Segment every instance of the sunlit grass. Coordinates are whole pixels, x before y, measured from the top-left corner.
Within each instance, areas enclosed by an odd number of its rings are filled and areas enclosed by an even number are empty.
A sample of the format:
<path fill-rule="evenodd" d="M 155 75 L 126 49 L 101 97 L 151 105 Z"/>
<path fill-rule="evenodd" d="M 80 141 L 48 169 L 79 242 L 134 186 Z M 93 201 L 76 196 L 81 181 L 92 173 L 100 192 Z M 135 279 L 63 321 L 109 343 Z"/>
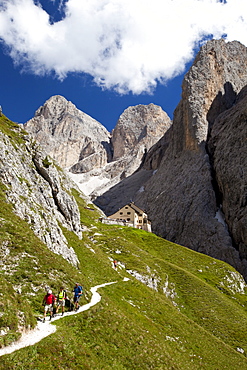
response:
<path fill-rule="evenodd" d="M 80 262 L 79 268 L 74 267 L 60 256 L 53 253 L 36 237 L 28 224 L 13 213 L 12 206 L 7 202 L 5 186 L 0 183 L 0 255 L 1 259 L 0 294 L 0 346 L 7 345 L 19 337 L 18 329 L 21 322 L 23 330 L 35 326 L 37 316 L 42 316 L 42 302 L 46 286 L 50 286 L 55 293 L 62 284 L 71 298 L 75 281 L 79 281 L 90 297 L 90 287 L 108 282 L 117 282 L 99 290 L 103 300 L 88 311 L 56 321 L 57 331 L 37 344 L 1 357 L 0 370 L 16 369 L 20 370 L 79 369 L 109 370 L 182 369 L 228 370 L 247 369 L 247 329 L 246 294 L 238 289 L 237 274 L 234 269 L 225 263 L 167 241 L 153 234 L 131 228 L 102 224 L 99 220 L 101 213 L 76 190 L 72 191 L 80 209 L 81 221 L 84 231 L 81 241 L 72 231 L 62 228 L 69 245 L 74 248 Z M 14 133 L 16 128 L 2 118 L 3 132 L 16 141 Z M 112 268 L 112 259 L 118 259 L 118 270 Z M 83 297 L 81 303 L 87 303 Z M 122 280 L 128 276 L 128 281 Z"/>

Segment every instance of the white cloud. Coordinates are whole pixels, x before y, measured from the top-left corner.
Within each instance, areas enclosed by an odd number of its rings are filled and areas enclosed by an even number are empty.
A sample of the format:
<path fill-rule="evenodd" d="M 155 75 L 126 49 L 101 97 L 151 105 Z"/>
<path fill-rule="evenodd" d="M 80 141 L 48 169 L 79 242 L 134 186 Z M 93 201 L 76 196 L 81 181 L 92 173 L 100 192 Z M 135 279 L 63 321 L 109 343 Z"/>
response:
<path fill-rule="evenodd" d="M 59 78 L 64 78 L 70 72 L 83 72 L 92 75 L 96 83 L 106 88 L 114 88 L 120 92 L 128 92 L 139 93 L 152 90 L 156 85 L 157 81 L 165 81 L 182 72 L 186 63 L 192 59 L 194 48 L 203 37 L 210 34 L 217 38 L 226 33 L 229 41 L 236 39 L 247 46 L 247 3 L 243 0 L 229 0 L 224 5 L 222 1 L 212 0 L 78 0 L 68 0 L 65 9 L 65 18 L 54 24 L 49 24 L 49 15 L 39 6 L 35 5 L 33 0 L 0 0 L 0 38 L 9 46 L 11 55 L 15 62 L 37 74 L 43 74 L 54 70 Z"/>

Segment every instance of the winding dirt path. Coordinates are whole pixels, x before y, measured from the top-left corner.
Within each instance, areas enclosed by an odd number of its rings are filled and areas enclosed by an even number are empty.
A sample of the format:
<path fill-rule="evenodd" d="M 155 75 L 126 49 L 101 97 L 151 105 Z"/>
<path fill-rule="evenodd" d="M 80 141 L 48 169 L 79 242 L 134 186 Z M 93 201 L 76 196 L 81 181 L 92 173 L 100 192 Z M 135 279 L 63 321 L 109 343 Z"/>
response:
<path fill-rule="evenodd" d="M 66 312 L 63 317 L 57 316 L 51 321 L 46 321 L 45 323 L 39 322 L 38 323 L 35 329 L 29 331 L 22 334 L 21 338 L 17 341 L 6 347 L 0 349 L 0 356 L 11 353 L 22 348 L 38 343 L 39 341 L 48 336 L 56 331 L 56 326 L 51 324 L 56 320 L 61 319 L 64 317 L 76 314 L 87 310 L 99 302 L 100 302 L 101 298 L 100 294 L 97 291 L 99 288 L 116 283 L 115 281 L 95 286 L 90 289 L 92 293 L 92 297 L 90 302 L 80 307 L 78 311 L 74 312 Z M 130 279 L 125 278 L 124 281 L 128 280 Z"/>

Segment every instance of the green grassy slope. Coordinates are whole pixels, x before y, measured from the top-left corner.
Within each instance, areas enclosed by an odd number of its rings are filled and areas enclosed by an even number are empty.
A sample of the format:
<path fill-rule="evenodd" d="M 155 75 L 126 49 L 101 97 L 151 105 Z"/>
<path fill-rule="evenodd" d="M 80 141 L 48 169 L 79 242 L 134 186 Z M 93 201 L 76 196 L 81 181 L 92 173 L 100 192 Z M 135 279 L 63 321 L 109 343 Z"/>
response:
<path fill-rule="evenodd" d="M 75 250 L 80 261 L 80 269 L 73 267 L 60 256 L 53 254 L 33 233 L 28 224 L 13 213 L 11 205 L 7 203 L 4 186 L 0 184 L 0 284 L 0 345 L 6 345 L 18 337 L 17 328 L 21 321 L 23 328 L 34 327 L 37 316 L 42 315 L 42 307 L 41 303 L 47 284 L 56 292 L 62 283 L 68 292 L 72 290 L 75 280 L 80 281 L 88 293 L 92 286 L 113 281 L 117 283 L 99 289 L 103 300 L 88 311 L 56 321 L 57 332 L 36 344 L 0 358 L 0 369 L 103 369 L 129 369 L 247 369 L 247 329 L 246 297 L 241 278 L 234 269 L 225 263 L 164 240 L 150 233 L 130 228 L 103 225 L 99 220 L 98 210 L 89 210 L 94 205 L 88 205 L 76 190 L 73 191 L 81 212 L 81 222 L 86 227 L 81 240 L 73 233 L 65 229 L 63 231 L 69 243 Z M 115 258 L 120 262 L 117 271 L 112 268 L 111 260 Z M 123 281 L 123 277 L 128 277 L 129 281 Z"/>

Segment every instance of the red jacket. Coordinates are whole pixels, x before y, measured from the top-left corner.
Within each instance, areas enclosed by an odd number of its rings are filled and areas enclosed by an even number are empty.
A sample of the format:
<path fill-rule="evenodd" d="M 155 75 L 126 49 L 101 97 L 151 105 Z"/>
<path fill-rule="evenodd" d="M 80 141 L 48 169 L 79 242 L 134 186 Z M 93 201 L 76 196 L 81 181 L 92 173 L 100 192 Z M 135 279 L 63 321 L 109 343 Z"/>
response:
<path fill-rule="evenodd" d="M 50 305 L 48 304 L 53 304 L 55 301 L 55 296 L 53 294 L 49 294 L 47 293 L 44 298 L 44 300 L 45 304 Z"/>

